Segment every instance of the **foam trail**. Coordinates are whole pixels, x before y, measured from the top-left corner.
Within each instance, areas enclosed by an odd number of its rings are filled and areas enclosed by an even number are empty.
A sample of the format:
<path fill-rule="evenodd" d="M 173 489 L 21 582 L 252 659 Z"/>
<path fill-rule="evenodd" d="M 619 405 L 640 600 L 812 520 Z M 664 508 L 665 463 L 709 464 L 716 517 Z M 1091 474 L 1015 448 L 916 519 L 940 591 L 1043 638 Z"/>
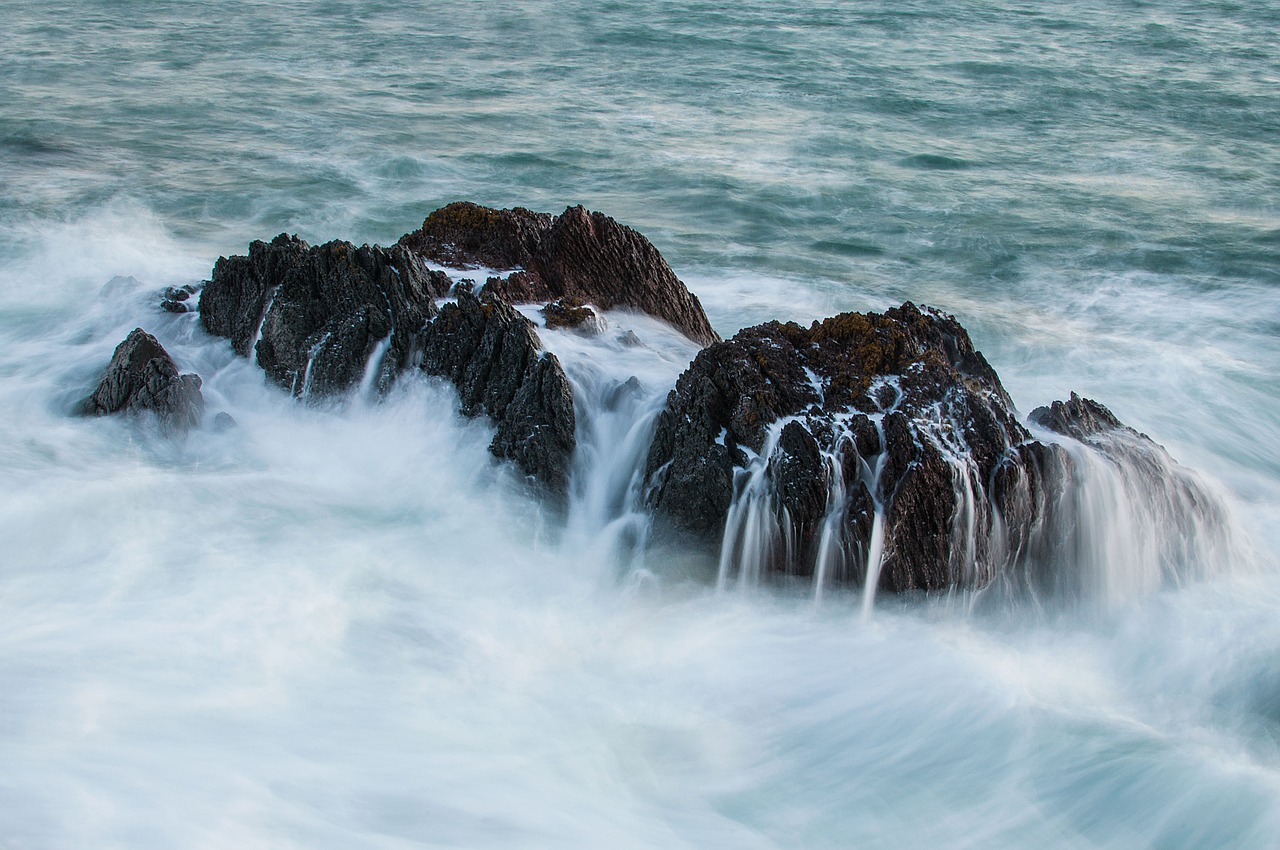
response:
<path fill-rule="evenodd" d="M 375 391 L 375 387 L 378 382 L 381 368 L 391 341 L 390 333 L 376 344 L 366 364 L 356 396 L 363 399 L 369 399 Z"/>
<path fill-rule="evenodd" d="M 253 335 L 246 350 L 246 355 L 252 363 L 257 364 L 257 358 L 256 347 L 261 338 L 262 333 L 265 322 L 274 304 L 280 288 L 281 287 L 277 286 L 272 288 L 256 327 Z"/>
<path fill-rule="evenodd" d="M 620 312 L 604 314 L 603 332 L 585 335 L 571 330 L 538 329 L 544 346 L 560 358 L 573 391 L 578 440 L 569 483 L 569 502 L 563 545 L 583 563 L 608 564 L 621 571 L 642 570 L 651 518 L 643 503 L 644 469 L 656 419 L 676 378 L 696 353 L 697 346 L 661 322 L 643 316 Z M 534 322 L 541 323 L 537 308 L 525 307 L 521 311 Z"/>

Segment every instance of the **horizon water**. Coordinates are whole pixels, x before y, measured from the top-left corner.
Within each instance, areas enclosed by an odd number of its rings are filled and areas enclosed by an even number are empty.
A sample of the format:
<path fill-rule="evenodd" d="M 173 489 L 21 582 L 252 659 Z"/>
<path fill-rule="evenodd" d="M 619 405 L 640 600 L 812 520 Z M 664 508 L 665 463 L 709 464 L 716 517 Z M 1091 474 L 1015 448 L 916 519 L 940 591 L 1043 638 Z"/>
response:
<path fill-rule="evenodd" d="M 1271 848 L 1280 843 L 1280 74 L 1280 6 L 1273 2 L 883 3 L 482 3 L 427 7 L 399 2 L 0 4 L 0 613 L 0 848 L 445 847 Z M 1102 402 L 1197 473 L 1223 498 L 1235 533 L 1233 555 L 1168 582 L 1123 581 L 1132 551 L 1116 518 L 1101 567 L 1120 574 L 1081 599 L 982 606 L 969 594 L 865 600 L 858 590 L 717 581 L 716 563 L 643 545 L 646 527 L 629 478 L 658 404 L 695 349 L 642 316 L 608 315 L 651 345 L 605 352 L 568 335 L 544 334 L 574 379 L 583 436 L 567 520 L 547 511 L 488 450 L 489 425 L 460 417 L 452 388 L 427 378 L 402 379 L 381 402 L 359 391 L 330 405 L 297 404 L 195 320 L 157 309 L 162 288 L 205 280 L 215 260 L 277 233 L 388 244 L 457 199 L 555 212 L 581 202 L 645 233 L 699 298 L 721 336 L 768 319 L 803 321 L 913 301 L 956 315 L 1024 413 L 1074 391 Z M 134 422 L 69 416 L 126 334 L 139 325 L 155 335 L 238 427 L 168 440 Z"/>

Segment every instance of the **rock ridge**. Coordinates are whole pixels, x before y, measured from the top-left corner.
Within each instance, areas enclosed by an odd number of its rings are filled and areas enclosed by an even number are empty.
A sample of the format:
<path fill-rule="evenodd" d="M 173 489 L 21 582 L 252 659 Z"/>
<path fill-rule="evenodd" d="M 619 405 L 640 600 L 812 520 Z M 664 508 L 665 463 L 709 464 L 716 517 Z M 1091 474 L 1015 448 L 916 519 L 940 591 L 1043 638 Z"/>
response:
<path fill-rule="evenodd" d="M 557 217 L 520 208 L 496 210 L 468 202 L 456 202 L 429 214 L 420 229 L 401 238 L 400 245 L 425 257 L 450 266 L 480 266 L 513 271 L 504 277 L 489 277 L 485 287 L 514 305 L 571 299 L 607 310 L 623 308 L 643 312 L 664 320 L 703 346 L 719 341 L 697 297 L 691 293 L 648 239 L 604 214 L 573 205 Z"/>

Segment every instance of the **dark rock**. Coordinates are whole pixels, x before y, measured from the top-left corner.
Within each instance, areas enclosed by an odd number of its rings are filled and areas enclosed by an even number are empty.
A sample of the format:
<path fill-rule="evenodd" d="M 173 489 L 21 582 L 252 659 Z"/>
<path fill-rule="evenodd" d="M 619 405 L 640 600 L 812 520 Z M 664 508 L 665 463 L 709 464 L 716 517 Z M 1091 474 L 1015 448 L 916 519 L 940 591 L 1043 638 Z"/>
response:
<path fill-rule="evenodd" d="M 419 331 L 436 312 L 433 299 L 447 294 L 452 284 L 444 273 L 428 270 L 419 258 L 399 245 L 390 249 L 335 241 L 314 248 L 298 238 L 281 234 L 270 243 L 252 242 L 247 256 L 221 257 L 200 297 L 201 322 L 210 333 L 230 338 L 237 353 L 256 358 L 272 381 L 298 395 L 317 397 L 342 392 L 361 382 L 371 355 L 385 342 L 386 347 L 375 385 L 383 391 L 415 354 L 413 347 Z"/>
<path fill-rule="evenodd" d="M 503 278 L 491 278 L 486 287 L 510 303 L 545 302 L 567 297 L 608 310 L 627 307 L 665 320 L 693 340 L 704 345 L 719 341 L 696 297 L 677 278 L 655 247 L 644 236 L 604 215 L 573 206 L 555 218 L 523 209 L 495 210 L 466 203 L 454 203 L 429 215 L 421 229 L 402 238 L 400 245 L 444 264 L 466 267 L 475 265 L 519 270 Z"/>
<path fill-rule="evenodd" d="M 162 296 L 161 307 L 169 312 L 180 313 L 190 312 L 194 307 L 190 302 L 190 297 L 200 290 L 192 285 L 186 285 L 179 287 L 167 287 Z"/>
<path fill-rule="evenodd" d="M 1083 441 L 1102 433 L 1126 427 L 1110 410 L 1095 401 L 1083 398 L 1072 392 L 1068 401 L 1054 401 L 1048 406 L 1040 407 L 1033 410 L 1029 417 L 1031 421 L 1056 432 Z"/>
<path fill-rule="evenodd" d="M 791 568 L 804 574 L 807 567 L 813 563 L 814 554 L 811 550 L 815 545 L 826 506 L 828 489 L 829 468 L 814 437 L 796 420 L 783 427 L 776 450 L 770 459 L 769 476 L 776 484 L 778 501 L 794 531 L 789 564 L 783 564 L 782 569 Z"/>
<path fill-rule="evenodd" d="M 839 537 L 845 550 L 862 554 L 845 579 L 863 582 L 876 502 L 883 504 L 885 537 L 878 586 L 892 591 L 983 584 L 994 570 L 985 540 L 992 527 L 985 486 L 1011 449 L 1029 438 L 997 377 L 954 318 L 907 304 L 882 314 L 843 314 L 806 327 L 773 322 L 743 330 L 731 340 L 704 349 L 678 381 L 659 420 L 647 465 L 656 513 L 673 528 L 716 542 L 734 494 L 734 468 L 748 466 L 752 455 L 762 456 L 789 547 L 773 558 L 774 569 L 806 575 L 814 571 L 815 534 L 831 506 L 828 455 L 840 471 L 845 510 Z M 976 529 L 971 539 L 956 539 L 958 512 Z M 971 499 L 956 499 L 967 487 Z"/>
<path fill-rule="evenodd" d="M 1097 535 L 1112 533 L 1098 526 L 1100 506 L 1124 506 L 1127 526 L 1115 532 L 1142 540 L 1143 575 L 1181 578 L 1226 546 L 1228 521 L 1222 504 L 1204 484 L 1147 437 L 1124 425 L 1103 405 L 1075 396 L 1033 412 L 1032 421 L 1075 441 L 1036 441 L 1020 422 L 999 379 L 954 318 L 910 303 L 882 314 L 843 314 L 806 327 L 773 322 L 743 330 L 730 340 L 704 349 L 677 382 L 659 419 L 646 466 L 650 501 L 664 528 L 692 536 L 730 556 L 724 567 L 808 575 L 820 572 L 831 582 L 866 583 L 874 570 L 877 588 L 895 592 L 1002 586 L 1041 596 L 1097 593 Z"/>
<path fill-rule="evenodd" d="M 203 409 L 200 378 L 194 374 L 180 375 L 175 363 L 156 339 L 139 328 L 134 330 L 115 350 L 104 376 L 94 393 L 82 403 L 82 412 L 87 415 L 103 415 L 121 413 L 137 414 L 147 412 L 155 415 L 165 430 L 180 431 L 200 425 Z"/>
<path fill-rule="evenodd" d="M 588 307 L 575 299 L 565 298 L 546 304 L 541 311 L 547 329 L 571 329 L 588 336 L 595 336 L 607 329 L 604 320 Z"/>
<path fill-rule="evenodd" d="M 540 237 L 551 227 L 553 218 L 550 214 L 535 213 L 521 207 L 498 210 L 462 201 L 450 204 L 431 213 L 425 220 L 421 229 L 402 237 L 400 244 L 418 254 L 450 267 L 482 266 L 497 269 L 512 269 L 527 266 Z"/>
<path fill-rule="evenodd" d="M 571 458 L 575 444 L 575 418 L 571 388 L 556 356 L 543 352 L 532 323 L 496 295 L 486 292 L 479 296 L 460 290 L 457 302 L 442 307 L 437 318 L 421 332 L 422 368 L 429 373 L 449 379 L 458 389 L 463 414 L 468 416 L 487 415 L 495 422 L 498 431 L 490 447 L 495 456 L 512 459 L 523 471 L 546 486 L 554 494 L 562 496 L 566 490 Z"/>

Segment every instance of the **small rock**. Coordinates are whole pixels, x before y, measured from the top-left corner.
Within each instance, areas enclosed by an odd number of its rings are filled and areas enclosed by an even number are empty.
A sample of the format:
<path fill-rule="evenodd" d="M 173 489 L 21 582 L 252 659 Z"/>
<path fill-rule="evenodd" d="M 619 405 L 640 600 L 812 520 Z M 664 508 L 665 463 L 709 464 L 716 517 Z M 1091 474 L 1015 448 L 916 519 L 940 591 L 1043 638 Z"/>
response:
<path fill-rule="evenodd" d="M 195 374 L 180 375 L 174 361 L 155 338 L 139 328 L 134 330 L 117 348 L 97 389 L 82 403 L 82 412 L 87 415 L 105 415 L 119 413 L 154 413 L 165 430 L 182 431 L 199 425 L 203 411 L 203 399 L 200 389 L 202 380 Z"/>
<path fill-rule="evenodd" d="M 585 336 L 595 336 L 604 332 L 607 327 L 605 320 L 596 314 L 593 310 L 576 299 L 565 298 L 549 303 L 542 308 L 541 313 L 548 329 L 571 329 Z"/>

